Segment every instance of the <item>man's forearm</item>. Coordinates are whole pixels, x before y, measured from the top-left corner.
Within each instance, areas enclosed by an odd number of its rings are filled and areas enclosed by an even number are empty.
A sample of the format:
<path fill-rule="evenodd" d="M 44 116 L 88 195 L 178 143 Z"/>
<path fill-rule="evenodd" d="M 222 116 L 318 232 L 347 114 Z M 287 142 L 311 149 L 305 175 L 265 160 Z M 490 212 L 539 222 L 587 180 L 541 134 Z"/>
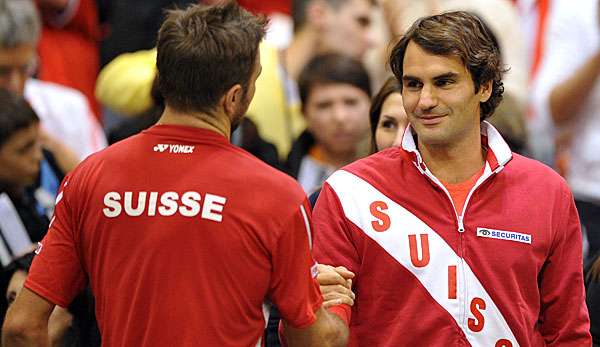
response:
<path fill-rule="evenodd" d="M 48 321 L 54 305 L 48 302 L 27 288 L 23 288 L 7 312 L 2 330 L 2 346 L 7 347 L 31 347 L 36 346 L 45 347 L 49 346 L 48 329 Z"/>
<path fill-rule="evenodd" d="M 286 345 L 289 347 L 343 347 L 347 346 L 349 333 L 348 327 L 344 321 L 336 315 L 321 308 L 316 312 L 317 320 L 310 326 L 303 329 L 297 329 L 287 325 L 283 320 L 283 332 L 285 336 Z"/>
<path fill-rule="evenodd" d="M 329 323 L 329 328 L 325 339 L 329 342 L 329 346 L 334 347 L 346 347 L 348 344 L 349 333 L 349 329 L 345 322 L 337 315 L 329 311 L 324 310 L 328 317 Z"/>
<path fill-rule="evenodd" d="M 49 341 L 47 331 L 47 329 L 39 329 L 17 330 L 9 328 L 4 328 L 2 336 L 2 346 L 7 347 L 49 347 Z"/>

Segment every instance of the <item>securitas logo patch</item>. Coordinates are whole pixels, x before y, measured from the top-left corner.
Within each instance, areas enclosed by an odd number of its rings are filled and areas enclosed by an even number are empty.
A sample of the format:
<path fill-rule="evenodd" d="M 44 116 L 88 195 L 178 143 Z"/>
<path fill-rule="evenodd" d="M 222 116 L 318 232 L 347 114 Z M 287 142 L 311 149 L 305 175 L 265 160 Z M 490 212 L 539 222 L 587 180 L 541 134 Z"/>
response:
<path fill-rule="evenodd" d="M 480 237 L 491 238 L 510 241 L 513 241 L 530 244 L 532 243 L 532 239 L 531 235 L 527 234 L 509 231 L 498 230 L 486 228 L 477 228 L 477 236 Z"/>
<path fill-rule="evenodd" d="M 188 145 L 172 144 L 158 144 L 153 147 L 153 151 L 162 153 L 164 152 L 168 153 L 181 154 L 190 154 L 194 152 L 195 146 Z"/>

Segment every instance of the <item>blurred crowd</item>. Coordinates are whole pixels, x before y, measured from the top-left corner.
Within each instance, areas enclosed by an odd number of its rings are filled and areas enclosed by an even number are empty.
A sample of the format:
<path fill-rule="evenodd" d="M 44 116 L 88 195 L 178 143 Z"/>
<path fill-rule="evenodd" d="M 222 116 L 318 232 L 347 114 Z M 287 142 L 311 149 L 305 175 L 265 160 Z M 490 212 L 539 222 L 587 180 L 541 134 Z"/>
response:
<path fill-rule="evenodd" d="M 262 70 L 247 116 L 232 135 L 232 142 L 271 165 L 295 177 L 309 196 L 318 191 L 323 181 L 337 169 L 371 153 L 397 144 L 407 124 L 399 86 L 386 62 L 391 47 L 416 18 L 449 10 L 467 10 L 477 15 L 491 27 L 502 50 L 504 69 L 504 100 L 490 120 L 517 153 L 540 160 L 564 176 L 573 191 L 587 243 L 584 248 L 588 277 L 588 303 L 592 320 L 592 333 L 600 324 L 600 309 L 594 301 L 600 266 L 594 262 L 600 246 L 600 24 L 600 0 L 294 0 L 238 0 L 243 7 L 269 17 L 269 32 L 260 47 Z M 41 240 L 49 224 L 58 185 L 66 173 L 91 154 L 153 125 L 161 114 L 163 103 L 156 87 L 156 35 L 166 9 L 186 6 L 195 0 L 0 0 L 0 207 L 0 288 L 8 297 L 0 303 L 1 316 L 21 285 L 36 243 Z M 53 336 L 63 344 L 94 346 L 98 339 L 93 327 L 93 298 L 86 292 L 71 308 L 55 312 Z M 219 0 L 204 0 L 208 5 Z"/>

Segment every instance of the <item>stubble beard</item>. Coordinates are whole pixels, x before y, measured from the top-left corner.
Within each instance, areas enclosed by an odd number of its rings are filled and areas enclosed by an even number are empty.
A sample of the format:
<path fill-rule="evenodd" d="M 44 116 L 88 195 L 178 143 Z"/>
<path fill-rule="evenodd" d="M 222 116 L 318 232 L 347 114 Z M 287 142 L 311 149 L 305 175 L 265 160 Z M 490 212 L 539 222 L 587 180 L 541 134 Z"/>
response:
<path fill-rule="evenodd" d="M 243 103 L 240 104 L 233 115 L 231 122 L 231 133 L 233 133 L 241 124 L 244 118 L 249 107 L 250 103 L 251 100 L 247 100 L 249 96 L 245 92 L 243 98 Z"/>

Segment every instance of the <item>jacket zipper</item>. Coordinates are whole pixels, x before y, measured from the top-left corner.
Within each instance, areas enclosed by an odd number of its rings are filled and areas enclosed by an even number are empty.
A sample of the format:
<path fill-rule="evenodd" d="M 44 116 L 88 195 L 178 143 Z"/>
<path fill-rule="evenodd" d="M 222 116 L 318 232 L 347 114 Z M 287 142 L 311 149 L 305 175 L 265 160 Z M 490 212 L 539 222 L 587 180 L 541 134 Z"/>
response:
<path fill-rule="evenodd" d="M 463 234 L 465 230 L 464 225 L 464 218 L 466 209 L 473 193 L 487 180 L 494 174 L 500 171 L 504 167 L 502 166 L 493 171 L 488 170 L 489 164 L 486 163 L 486 167 L 482 175 L 471 189 L 466 198 L 460 215 L 457 213 L 456 208 L 450 194 L 444 185 L 431 173 L 427 167 L 423 168 L 419 165 L 417 165 L 418 169 L 430 179 L 439 187 L 443 190 L 450 201 L 457 221 L 457 229 L 459 233 L 459 239 L 458 252 L 459 260 L 457 277 L 461 279 L 457 285 L 459 289 L 458 295 L 459 305 L 459 315 L 461 318 L 460 324 L 464 332 L 467 327 L 468 313 L 467 292 L 466 279 L 465 262 L 463 256 L 464 249 L 463 240 Z"/>

